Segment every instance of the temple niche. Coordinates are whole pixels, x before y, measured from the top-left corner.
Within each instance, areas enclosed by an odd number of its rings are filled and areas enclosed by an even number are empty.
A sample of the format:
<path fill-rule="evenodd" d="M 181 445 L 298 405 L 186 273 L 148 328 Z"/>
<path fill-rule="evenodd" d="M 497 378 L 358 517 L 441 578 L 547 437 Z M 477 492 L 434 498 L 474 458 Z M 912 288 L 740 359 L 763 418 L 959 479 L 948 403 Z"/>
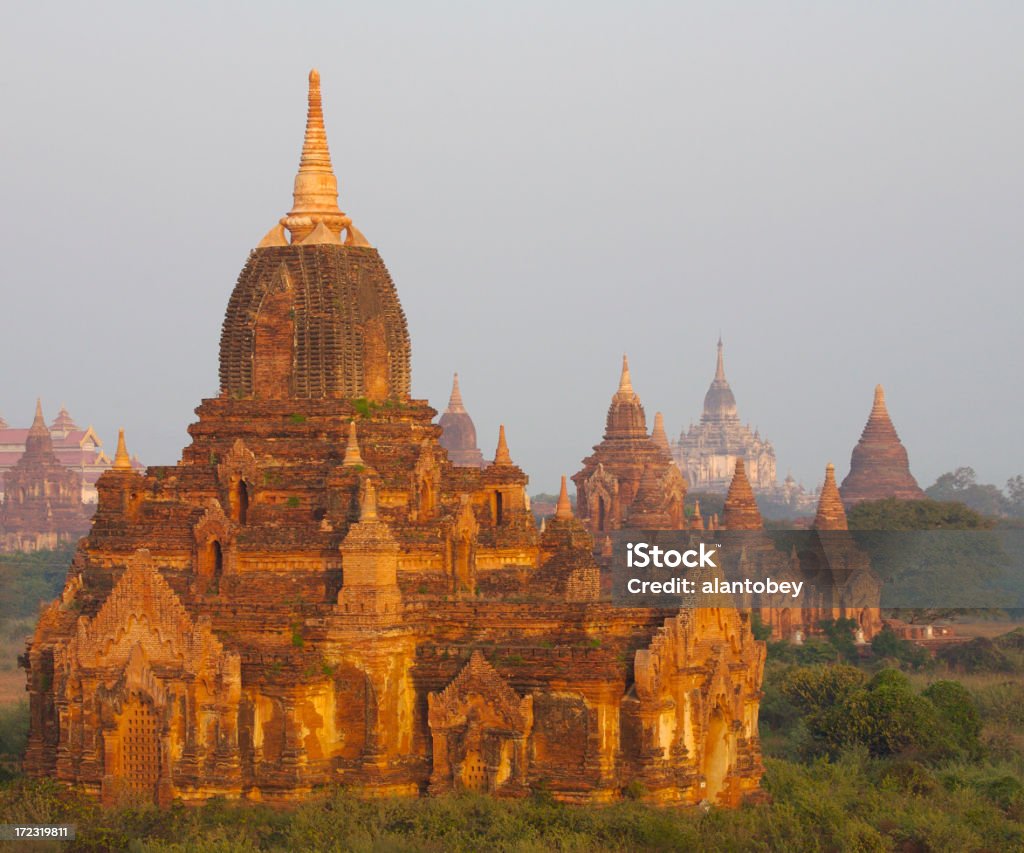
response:
<path fill-rule="evenodd" d="M 762 773 L 756 722 L 765 646 L 754 638 L 748 611 L 618 607 L 603 599 L 593 534 L 629 524 L 682 528 L 685 482 L 669 456 L 663 434 L 650 436 L 625 363 L 603 441 L 577 478 L 582 518 L 574 517 L 564 480 L 555 515 L 538 531 L 527 498 L 528 475 L 515 463 L 504 425 L 499 429 L 493 461 L 459 465 L 428 402 L 411 397 L 410 341 L 398 294 L 380 255 L 341 209 L 323 121 L 318 74 L 310 73 L 306 131 L 291 209 L 251 252 L 228 302 L 221 339 L 219 396 L 201 401 L 179 464 L 134 468 L 121 435 L 116 462 L 97 481 L 98 503 L 92 527 L 75 554 L 63 593 L 42 615 L 24 658 L 30 698 L 30 736 L 24 769 L 89 791 L 104 801 L 201 802 L 217 796 L 270 802 L 301 801 L 316 787 L 341 784 L 369 794 L 422 795 L 466 788 L 517 797 L 543 786 L 564 802 L 607 802 L 638 782 L 654 802 L 736 804 L 757 795 Z"/>
<path fill-rule="evenodd" d="M 27 552 L 53 548 L 75 541 L 89 531 L 90 508 L 83 504 L 82 476 L 62 463 L 55 453 L 51 434 L 43 416 L 41 403 L 37 401 L 34 420 L 25 438 L 25 450 L 14 466 L 4 474 L 3 504 L 0 508 L 0 544 L 2 550 Z"/>
<path fill-rule="evenodd" d="M 718 340 L 715 376 L 706 394 L 700 423 L 683 431 L 671 450 L 692 491 L 724 492 L 729 487 L 737 459 L 744 460 L 750 484 L 756 492 L 769 492 L 777 490 L 775 452 L 771 442 L 762 439 L 757 431 L 752 431 L 740 422 L 735 397 L 725 376 L 722 340 Z"/>

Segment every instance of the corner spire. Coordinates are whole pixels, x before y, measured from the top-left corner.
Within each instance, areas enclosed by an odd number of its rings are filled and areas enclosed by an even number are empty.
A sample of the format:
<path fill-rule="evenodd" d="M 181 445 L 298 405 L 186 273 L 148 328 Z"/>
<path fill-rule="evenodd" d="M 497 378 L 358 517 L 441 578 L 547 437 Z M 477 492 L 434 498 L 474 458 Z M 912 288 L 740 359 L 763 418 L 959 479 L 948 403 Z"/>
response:
<path fill-rule="evenodd" d="M 117 444 L 112 468 L 116 470 L 132 470 L 132 462 L 126 446 L 125 436 L 125 432 L 122 427 L 119 431 Z"/>
<path fill-rule="evenodd" d="M 348 229 L 346 244 L 367 245 L 364 238 L 352 227 L 351 218 L 341 211 L 338 202 L 338 186 L 330 156 L 323 114 L 319 72 L 314 69 L 310 71 L 307 104 L 307 119 L 300 163 L 294 183 L 292 210 L 279 223 L 290 231 L 292 243 L 303 242 L 320 225 L 330 232 L 334 242 L 340 242 L 341 231 Z M 281 235 L 274 228 L 264 239 L 264 245 L 280 245 Z M 313 242 L 328 242 L 321 237 Z"/>
<path fill-rule="evenodd" d="M 651 438 L 655 445 L 666 452 L 670 452 L 670 447 L 664 425 L 664 419 L 661 412 L 656 412 Z"/>
<path fill-rule="evenodd" d="M 499 426 L 499 434 L 498 443 L 493 464 L 496 465 L 511 465 L 513 464 L 507 444 L 504 424 Z"/>
<path fill-rule="evenodd" d="M 825 480 L 820 495 L 813 527 L 818 530 L 848 530 L 847 519 L 843 503 L 836 483 L 833 464 L 829 462 L 826 467 Z"/>
<path fill-rule="evenodd" d="M 560 494 L 559 495 L 554 516 L 558 520 L 568 520 L 573 517 L 573 513 L 567 490 L 567 479 L 565 475 L 562 475 L 561 480 Z"/>
<path fill-rule="evenodd" d="M 690 529 L 703 530 L 704 528 L 704 524 L 701 512 L 699 499 L 697 499 L 694 504 L 694 508 L 690 523 Z"/>
<path fill-rule="evenodd" d="M 448 405 L 447 412 L 453 414 L 466 412 L 461 395 L 457 371 L 454 375 L 452 388 L 450 398 Z"/>
<path fill-rule="evenodd" d="M 350 423 L 348 439 L 343 460 L 343 467 L 353 467 L 365 465 L 358 443 L 357 436 L 356 424 L 353 419 Z"/>
<path fill-rule="evenodd" d="M 378 520 L 377 507 L 377 495 L 376 488 L 371 480 L 366 480 L 362 500 L 360 504 L 360 522 L 369 522 Z"/>

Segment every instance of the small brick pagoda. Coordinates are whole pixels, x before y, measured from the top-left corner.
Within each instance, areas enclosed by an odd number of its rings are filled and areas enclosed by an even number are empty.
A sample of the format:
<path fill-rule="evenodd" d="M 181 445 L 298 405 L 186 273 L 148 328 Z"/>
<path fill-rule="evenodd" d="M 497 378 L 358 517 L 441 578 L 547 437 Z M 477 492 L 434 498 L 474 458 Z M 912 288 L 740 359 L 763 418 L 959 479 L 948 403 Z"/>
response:
<path fill-rule="evenodd" d="M 872 409 L 859 441 L 852 451 L 850 471 L 838 489 L 847 507 L 859 502 L 892 498 L 911 500 L 922 499 L 926 497 L 910 470 L 907 452 L 900 440 L 887 411 L 883 386 L 879 385 L 875 389 Z"/>
<path fill-rule="evenodd" d="M 656 428 L 653 436 L 647 433 L 645 413 L 639 397 L 634 391 L 627 357 L 623 356 L 620 382 L 609 407 L 603 439 L 583 462 L 583 468 L 572 477 L 577 490 L 577 508 L 581 521 L 594 536 L 600 549 L 609 532 L 625 528 L 671 530 L 687 529 L 684 506 L 687 483 L 674 463 L 668 449 L 662 421 L 660 437 Z"/>
<path fill-rule="evenodd" d="M 82 503 L 82 480 L 79 473 L 65 466 L 56 456 L 51 435 L 43 416 L 41 402 L 37 401 L 34 419 L 25 439 L 25 451 L 15 465 L 4 474 L 3 504 L 0 508 L 0 550 L 15 551 L 33 551 L 53 548 L 76 541 L 88 532 L 91 508 Z"/>
<path fill-rule="evenodd" d="M 304 146 L 291 210 L 250 255 L 228 302 L 220 350 L 220 396 L 202 401 L 180 463 L 133 471 L 121 438 L 117 464 L 100 478 L 95 524 L 75 555 L 62 596 L 44 611 L 26 655 L 31 714 L 25 771 L 71 783 L 111 804 L 127 800 L 199 802 L 218 795 L 272 801 L 300 800 L 318 786 L 341 783 L 369 793 L 422 794 L 468 789 L 515 797 L 541 785 L 566 802 L 609 802 L 635 781 L 657 802 L 735 804 L 757 792 L 762 769 L 756 723 L 766 646 L 754 639 L 746 611 L 618 608 L 599 599 L 599 576 L 589 532 L 573 514 L 563 485 L 556 513 L 539 533 L 527 507 L 525 473 L 514 464 L 503 427 L 491 465 L 456 467 L 442 445 L 434 408 L 410 397 L 410 347 L 404 314 L 382 258 L 341 210 L 324 128 L 318 74 L 312 72 Z M 611 413 L 607 440 L 641 447 L 641 461 L 618 473 L 604 468 L 606 511 L 617 524 L 637 502 L 652 513 L 672 467 L 663 448 L 651 444 L 626 372 Z M 680 525 L 683 484 L 677 471 L 669 485 Z"/>

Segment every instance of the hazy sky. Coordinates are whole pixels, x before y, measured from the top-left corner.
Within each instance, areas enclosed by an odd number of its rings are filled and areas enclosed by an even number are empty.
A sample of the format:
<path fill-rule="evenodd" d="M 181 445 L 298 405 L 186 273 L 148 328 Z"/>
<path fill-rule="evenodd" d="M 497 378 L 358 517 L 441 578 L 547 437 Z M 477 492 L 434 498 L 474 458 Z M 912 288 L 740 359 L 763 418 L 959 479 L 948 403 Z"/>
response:
<path fill-rule="evenodd" d="M 531 476 L 531 491 L 552 490 L 600 438 L 624 350 L 649 418 L 663 410 L 670 437 L 699 416 L 720 329 L 740 414 L 776 445 L 779 468 L 813 487 L 830 459 L 843 477 L 879 381 L 922 487 L 956 465 L 973 465 L 982 480 L 999 483 L 1024 469 L 1024 407 L 1020 391 L 1024 199 L 1024 4 L 1018 3 L 274 3 L 226 4 L 7 3 L 0 26 L 1 416 L 26 426 L 38 394 L 50 419 L 62 401 L 81 422 L 93 422 L 111 452 L 119 424 L 146 463 L 175 463 L 200 398 L 216 394 L 219 330 L 227 300 L 248 252 L 289 207 L 304 125 L 306 74 L 315 65 L 322 73 L 326 122 L 344 209 L 381 253 L 397 284 L 413 337 L 413 392 L 443 409 L 455 369 L 487 456 L 504 421 L 513 457 Z"/>

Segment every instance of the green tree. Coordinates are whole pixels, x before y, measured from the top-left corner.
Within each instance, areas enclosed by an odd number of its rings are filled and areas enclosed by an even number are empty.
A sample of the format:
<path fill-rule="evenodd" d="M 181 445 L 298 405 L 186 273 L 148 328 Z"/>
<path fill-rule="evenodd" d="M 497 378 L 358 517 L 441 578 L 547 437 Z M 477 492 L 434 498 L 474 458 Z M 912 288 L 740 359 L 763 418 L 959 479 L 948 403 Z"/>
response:
<path fill-rule="evenodd" d="M 936 482 L 925 490 L 928 497 L 936 501 L 960 502 L 977 511 L 989 516 L 1002 516 L 1008 514 L 1011 503 L 997 486 L 989 484 L 978 484 L 974 469 L 967 467 L 959 467 L 955 471 L 946 473 L 937 478 Z"/>

